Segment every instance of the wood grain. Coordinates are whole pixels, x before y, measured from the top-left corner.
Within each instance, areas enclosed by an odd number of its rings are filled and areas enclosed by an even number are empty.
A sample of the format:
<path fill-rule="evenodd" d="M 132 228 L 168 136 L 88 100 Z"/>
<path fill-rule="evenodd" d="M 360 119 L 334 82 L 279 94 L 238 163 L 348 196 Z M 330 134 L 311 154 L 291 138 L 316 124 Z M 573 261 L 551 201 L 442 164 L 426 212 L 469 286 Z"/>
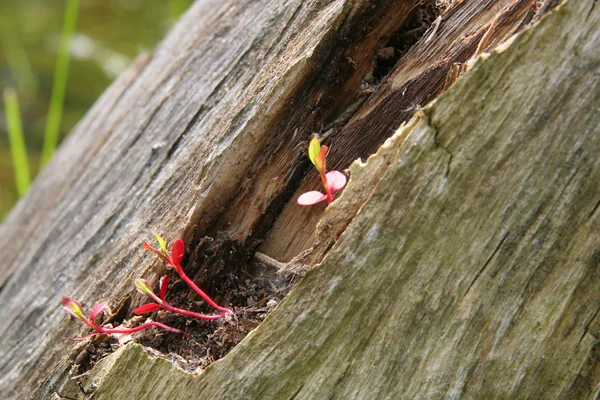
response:
<path fill-rule="evenodd" d="M 600 301 L 600 211 L 600 129 L 600 96 L 599 79 L 600 11 L 590 11 L 593 2 L 570 1 L 559 8 L 500 52 L 485 55 L 455 86 L 413 118 L 366 165 L 354 164 L 351 186 L 330 209 L 345 209 L 355 182 L 384 170 L 374 191 L 320 266 L 312 270 L 265 322 L 227 356 L 196 377 L 176 370 L 165 361 L 147 356 L 139 345 L 128 346 L 108 359 L 95 398 L 160 395 L 182 398 L 381 398 L 595 398 L 600 392 L 600 370 L 597 356 Z M 128 371 L 147 377 L 140 384 L 129 385 Z M 159 386 L 166 376 L 175 385 Z"/>
<path fill-rule="evenodd" d="M 105 94 L 74 131 L 0 229 L 0 319 L 0 398 L 86 397 L 68 371 L 85 345 L 74 346 L 69 339 L 85 332 L 60 309 L 60 299 L 67 294 L 89 306 L 107 298 L 112 309 L 123 314 L 143 300 L 133 294 L 134 277 L 156 278 L 162 267 L 142 251 L 141 244 L 154 229 L 170 240 L 182 234 L 191 246 L 204 235 L 237 239 L 241 244 L 262 239 L 264 252 L 284 262 L 314 243 L 314 231 L 324 209 L 301 209 L 294 204 L 296 194 L 316 183 L 305 156 L 305 143 L 312 133 L 342 117 L 343 125 L 329 137 L 335 148 L 329 165 L 342 169 L 357 157 L 367 157 L 417 109 L 446 89 L 451 66 L 501 42 L 536 18 L 539 2 L 456 1 L 384 81 L 364 94 L 361 82 L 373 66 L 373 55 L 398 31 L 406 28 L 418 1 L 198 1 L 151 55 L 143 56 Z M 558 314 L 581 339 L 580 348 L 558 337 L 548 349 L 572 347 L 571 358 L 585 377 L 559 390 L 591 390 L 596 384 L 594 359 L 587 358 L 596 330 L 593 314 L 599 307 L 590 287 L 596 278 L 589 266 L 593 235 L 568 230 L 565 226 L 595 229 L 597 201 L 594 136 L 595 76 L 598 15 L 589 2 L 571 3 L 519 39 L 505 52 L 477 65 L 467 80 L 414 120 L 370 165 L 380 168 L 363 174 L 364 188 L 350 188 L 327 212 L 333 227 L 341 214 L 337 234 L 353 223 L 322 267 L 312 273 L 267 322 L 224 360 L 197 378 L 183 377 L 189 389 L 233 397 L 247 395 L 316 397 L 337 393 L 344 398 L 368 390 L 413 390 L 397 373 L 440 370 L 425 389 L 444 393 L 446 380 L 467 394 L 488 371 L 472 360 L 482 354 L 472 340 L 463 344 L 473 356 L 456 365 L 441 356 L 453 349 L 429 347 L 411 358 L 403 350 L 418 347 L 417 336 L 441 345 L 440 337 L 458 341 L 462 331 L 482 338 L 486 349 L 496 349 L 488 330 L 510 324 L 511 319 L 494 319 L 492 312 L 510 310 L 520 284 L 528 323 L 537 303 Z M 109 384 L 115 376 L 108 368 L 96 396 L 138 397 L 142 386 Z M 378 222 L 384 238 L 362 256 L 345 261 Z M 524 394 L 538 387 L 540 369 L 530 359 L 522 382 Z M 583 261 L 560 275 L 551 261 L 564 256 Z M 500 293 L 493 308 L 479 308 L 477 293 Z M 485 355 L 497 371 L 504 371 L 508 361 L 491 351 Z M 557 289 L 558 308 L 545 305 L 543 292 Z M 142 361 L 131 373 L 155 380 Z M 356 190 L 363 193 L 352 209 L 344 199 Z M 518 348 L 518 331 L 512 333 L 503 349 Z M 530 339 L 533 349 L 546 357 L 545 342 Z M 492 273 L 506 281 L 508 286 L 495 286 L 487 280 Z M 508 280 L 511 267 L 529 280 Z M 464 381 L 448 379 L 451 370 L 464 372 Z M 559 326 L 549 317 L 540 321 L 542 328 Z M 319 260 L 330 246 L 329 238 L 316 255 Z M 535 244 L 539 255 L 528 258 L 528 246 Z M 326 375 L 326 366 L 335 360 L 336 372 Z M 352 180 L 359 181 L 360 168 L 355 165 Z M 507 249 L 521 257 L 517 262 L 506 254 Z M 548 265 L 539 261 L 552 249 Z M 425 323 L 435 317 L 437 331 Z M 481 330 L 466 330 L 472 320 Z M 465 223 L 474 230 L 463 238 Z M 168 393 L 176 386 L 157 384 Z M 322 229 L 326 238 L 338 235 Z M 563 247 L 551 247 L 564 237 Z M 577 197 L 578 190 L 593 195 Z M 399 98 L 406 88 L 411 96 Z"/>
<path fill-rule="evenodd" d="M 457 1 L 452 3 L 427 30 L 419 40 L 400 59 L 391 73 L 372 89 L 373 93 L 369 95 L 344 126 L 330 136 L 331 151 L 327 161 L 332 168 L 342 169 L 358 158 L 366 159 L 403 123 L 407 122 L 419 107 L 433 100 L 466 70 L 468 61 L 483 51 L 507 40 L 516 32 L 524 28 L 540 10 L 536 10 L 537 2 L 528 0 L 510 1 L 483 0 L 479 1 Z M 322 214 L 306 208 L 298 211 L 294 203 L 284 208 L 266 237 L 260 251 L 282 261 L 288 261 L 302 251 L 323 242 L 323 237 L 318 240 L 306 232 L 313 232 Z M 301 193 L 318 187 L 319 176 L 311 171 L 292 197 L 297 198 Z M 318 247 L 312 261 L 319 261 L 329 247 Z"/>

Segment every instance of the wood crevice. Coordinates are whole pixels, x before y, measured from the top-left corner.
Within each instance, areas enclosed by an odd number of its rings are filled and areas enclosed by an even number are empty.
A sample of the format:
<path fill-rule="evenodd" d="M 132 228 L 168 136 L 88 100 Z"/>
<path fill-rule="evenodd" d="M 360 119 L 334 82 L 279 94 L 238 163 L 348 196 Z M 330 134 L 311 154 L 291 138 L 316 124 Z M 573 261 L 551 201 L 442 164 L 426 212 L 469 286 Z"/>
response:
<path fill-rule="evenodd" d="M 463 298 L 467 295 L 475 283 L 495 257 L 500 250 L 508 236 L 510 232 L 507 232 L 502 238 L 489 257 L 479 269 L 472 280 L 468 287 L 464 293 Z"/>
<path fill-rule="evenodd" d="M 242 271 L 253 263 L 256 250 L 284 264 L 316 243 L 320 246 L 305 262 L 310 266 L 322 260 L 347 226 L 327 237 L 314 238 L 318 222 L 325 224 L 337 206 L 302 209 L 294 203 L 296 194 L 317 187 L 318 179 L 306 157 L 306 143 L 313 131 L 326 130 L 325 143 L 333 145 L 328 164 L 333 169 L 343 169 L 356 159 L 369 157 L 422 107 L 452 85 L 477 53 L 488 51 L 536 18 L 531 16 L 534 0 L 454 2 L 438 16 L 428 14 L 428 26 L 419 26 L 405 34 L 422 34 L 405 52 L 389 45 L 407 22 L 403 10 L 414 12 L 417 1 L 395 2 L 382 0 L 375 2 L 333 2 L 299 3 L 287 9 L 275 1 L 253 9 L 224 4 L 205 21 L 203 4 L 197 1 L 187 20 L 198 22 L 188 34 L 177 28 L 143 68 L 141 83 L 134 79 L 113 105 L 128 99 L 129 109 L 95 113 L 87 120 L 107 115 L 108 137 L 99 141 L 85 171 L 73 175 L 72 197 L 53 206 L 48 222 L 36 227 L 34 244 L 24 248 L 17 259 L 28 266 L 0 285 L 2 299 L 17 291 L 9 285 L 34 281 L 33 276 L 49 276 L 71 293 L 57 292 L 40 299 L 40 304 L 28 305 L 21 294 L 2 315 L 21 321 L 25 314 L 49 316 L 38 325 L 61 341 L 76 329 L 58 312 L 59 297 L 77 292 L 88 305 L 105 293 L 111 300 L 128 298 L 132 292 L 130 278 L 137 274 L 153 280 L 163 270 L 141 265 L 149 260 L 134 243 L 140 243 L 140 229 L 155 228 L 170 241 L 183 232 L 189 253 L 193 254 L 207 235 L 221 248 L 213 248 L 201 258 L 188 257 L 186 268 L 205 276 L 203 269 L 233 260 Z M 66 368 L 65 347 L 42 345 L 26 355 L 19 349 L 9 345 L 19 338 L 5 329 L 7 336 L 1 358 L 8 360 L 20 357 L 24 361 L 15 368 L 4 361 L 0 366 L 7 376 L 18 368 L 24 373 L 17 384 L 0 379 L 0 393 L 38 384 L 50 368 Z M 452 146 L 444 140 L 453 131 L 443 124 L 427 140 L 428 151 L 435 145 L 447 152 L 446 178 L 456 167 Z M 241 280 L 233 282 L 228 270 L 216 270 L 213 282 L 206 280 L 209 291 L 221 284 L 239 288 Z M 62 235 L 73 245 L 64 255 L 64 266 L 53 265 L 56 238 Z M 381 177 L 365 184 L 360 199 L 380 201 L 370 196 L 381 183 Z M 204 86 L 205 57 L 215 57 L 214 78 Z M 242 20 L 272 29 L 280 15 L 284 30 L 245 30 Z M 349 221 L 367 210 L 363 202 L 342 218 Z M 63 380 L 66 373 L 56 370 L 41 387 Z M 391 172 L 383 159 L 373 159 L 387 177 Z M 29 197 L 23 204 L 32 209 L 45 202 Z M 356 189 L 353 175 L 343 196 L 349 197 Z M 506 235 L 491 258 L 511 241 Z M 76 143 L 68 143 L 62 154 L 72 154 Z M 89 271 L 97 265 L 102 278 L 91 277 Z M 120 307 L 121 311 L 142 300 L 138 297 Z M 296 32 L 294 43 L 277 44 Z M 219 54 L 210 54 L 211 46 L 224 46 Z M 89 222 L 71 223 L 77 217 L 89 218 Z M 474 281 L 482 278 L 490 258 Z M 37 189 L 37 195 L 48 196 L 49 191 Z M 590 218 L 596 214 L 600 202 L 591 210 Z M 217 25 L 203 31 L 201 26 L 212 23 Z M 8 227 L 9 237 L 20 230 Z M 183 51 L 176 47 L 187 37 Z M 379 67 L 375 79 L 367 76 Z M 35 333 L 31 328 L 26 333 L 29 340 Z M 344 392 L 350 379 L 338 387 Z M 392 66 L 376 66 L 383 60 Z M 109 205 L 102 200 L 114 195 Z M 123 175 L 111 180 L 111 173 Z"/>
<path fill-rule="evenodd" d="M 592 324 L 593 323 L 600 312 L 600 308 L 598 308 L 586 325 L 579 340 L 578 344 L 580 344 L 584 338 L 589 332 L 590 334 L 590 328 Z M 592 334 L 597 341 L 600 338 L 596 337 L 592 332 Z"/>

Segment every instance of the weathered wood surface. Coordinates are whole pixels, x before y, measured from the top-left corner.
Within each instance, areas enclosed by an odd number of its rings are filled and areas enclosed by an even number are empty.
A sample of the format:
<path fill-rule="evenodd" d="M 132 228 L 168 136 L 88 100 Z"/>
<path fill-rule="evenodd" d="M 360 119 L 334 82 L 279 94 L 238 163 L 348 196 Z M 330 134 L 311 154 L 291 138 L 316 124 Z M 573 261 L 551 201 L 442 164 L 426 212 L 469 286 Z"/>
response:
<path fill-rule="evenodd" d="M 113 86 L 76 129 L 2 227 L 1 318 L 4 322 L 0 328 L 0 397 L 24 398 L 44 381 L 50 394 L 61 387 L 76 351 L 70 338 L 83 332 L 83 327 L 68 322 L 59 306 L 62 295 L 71 295 L 88 305 L 102 299 L 110 299 L 113 309 L 124 299 L 132 296 L 132 282 L 135 277 L 156 275 L 156 261 L 144 254 L 140 245 L 151 228 L 171 239 L 200 223 L 208 224 L 219 215 L 248 173 L 256 154 L 270 154 L 267 142 L 277 143 L 272 124 L 285 109 L 299 86 L 304 84 L 314 70 L 310 63 L 319 66 L 329 54 L 321 48 L 328 34 L 343 27 L 350 8 L 345 2 L 263 1 L 206 1 L 197 3 L 157 50 Z"/>
<path fill-rule="evenodd" d="M 358 182 L 383 170 L 377 188 L 319 268 L 314 269 L 259 328 L 227 356 L 196 377 L 177 370 L 164 360 L 148 357 L 138 345 L 129 346 L 107 359 L 91 378 L 100 386 L 94 398 L 163 396 L 167 398 L 417 398 L 596 398 L 600 393 L 599 333 L 600 287 L 600 115 L 600 53 L 600 11 L 589 2 L 570 2 L 516 39 L 511 46 L 476 63 L 472 71 L 432 105 L 423 110 L 365 165 L 353 165 L 351 185 L 330 211 L 343 210 Z M 163 385 L 162 376 L 169 376 L 171 385 Z M 146 377 L 131 385 L 132 376 Z"/>
<path fill-rule="evenodd" d="M 420 40 L 402 57 L 391 74 L 378 85 L 370 88 L 374 91 L 351 117 L 350 121 L 331 135 L 334 148 L 327 162 L 335 168 L 344 168 L 357 158 L 370 155 L 404 122 L 412 116 L 418 107 L 427 104 L 452 83 L 466 69 L 464 64 L 482 51 L 507 40 L 514 33 L 522 29 L 547 11 L 552 2 L 547 2 L 541 8 L 539 2 L 527 0 L 510 1 L 482 0 L 478 1 L 449 1 L 450 6 L 435 21 Z M 292 203 L 282 210 L 260 250 L 277 259 L 287 261 L 305 249 L 315 246 L 320 247 L 311 259 L 318 260 L 323 255 L 324 240 L 317 240 L 310 234 L 322 216 L 309 209 L 299 209 Z M 295 196 L 313 188 L 318 180 L 316 173 L 311 173 L 296 191 Z M 370 43 L 375 39 L 368 37 L 364 40 Z M 363 54 L 365 50 L 357 52 Z"/>
<path fill-rule="evenodd" d="M 257 2 L 198 1 L 152 56 L 141 58 L 129 72 L 114 84 L 72 134 L 53 161 L 36 182 L 28 196 L 22 200 L 0 229 L 0 250 L 4 264 L 0 271 L 0 317 L 4 322 L 0 329 L 0 398 L 23 398 L 31 394 L 38 384 L 43 384 L 35 396 L 45 397 L 60 389 L 68 377 L 67 372 L 77 351 L 68 339 L 83 332 L 81 327 L 68 321 L 59 307 L 61 296 L 71 295 L 82 300 L 88 305 L 103 299 L 110 299 L 114 310 L 119 303 L 125 304 L 126 312 L 133 292 L 131 282 L 135 277 L 157 275 L 157 263 L 141 252 L 140 243 L 151 229 L 160 231 L 170 238 L 183 234 L 189 239 L 198 235 L 226 235 L 242 241 L 265 238 L 263 251 L 283 261 L 314 243 L 314 229 L 322 214 L 322 209 L 311 213 L 292 204 L 296 198 L 291 194 L 317 182 L 309 173 L 306 180 L 298 189 L 298 183 L 309 168 L 305 158 L 303 142 L 315 131 L 340 117 L 344 110 L 361 98 L 361 80 L 372 65 L 374 51 L 383 46 L 391 35 L 404 26 L 416 1 L 380 1 L 371 8 L 371 2 L 333 1 L 292 1 L 285 3 L 264 0 Z M 277 396 L 302 387 L 301 397 L 310 397 L 319 390 L 329 390 L 340 365 L 349 368 L 346 375 L 352 380 L 341 379 L 338 393 L 367 390 L 368 386 L 352 388 L 351 382 L 360 385 L 356 377 L 367 376 L 361 368 L 368 368 L 367 353 L 371 352 L 373 357 L 398 355 L 399 347 L 393 353 L 387 346 L 395 341 L 405 343 L 410 339 L 396 340 L 398 332 L 389 331 L 391 324 L 406 322 L 406 318 L 415 318 L 411 325 L 418 325 L 416 315 L 432 315 L 445 306 L 442 320 L 452 327 L 457 297 L 447 304 L 439 296 L 453 293 L 454 286 L 435 285 L 427 286 L 429 277 L 441 276 L 450 282 L 461 272 L 472 277 L 466 269 L 475 267 L 479 261 L 489 255 L 490 246 L 497 245 L 492 239 L 470 240 L 468 248 L 450 249 L 461 256 L 471 255 L 471 264 L 460 265 L 453 264 L 436 272 L 429 268 L 416 269 L 417 261 L 410 259 L 405 262 L 397 255 L 398 263 L 383 263 L 380 272 L 367 278 L 357 272 L 379 267 L 378 261 L 368 266 L 362 261 L 351 268 L 344 262 L 337 262 L 349 240 L 360 240 L 348 232 L 334 254 L 330 256 L 324 267 L 309 276 L 273 318 L 229 357 L 198 378 L 175 378 L 191 382 L 190 389 L 204 388 L 210 398 L 210 390 L 224 391 L 234 396 L 240 393 L 252 394 L 252 385 Z M 535 19 L 537 1 L 466 1 L 453 4 L 440 21 L 410 52 L 432 57 L 415 61 L 419 57 L 406 55 L 407 60 L 401 63 L 387 82 L 375 89 L 375 93 L 353 118 L 352 122 L 331 135 L 337 153 L 332 151 L 332 167 L 343 167 L 356 157 L 368 155 L 392 132 L 413 113 L 417 104 L 425 104 L 445 87 L 452 64 L 466 61 L 488 43 L 497 44 L 530 20 Z M 435 164 L 427 163 L 427 155 L 439 158 L 444 154 L 453 154 L 450 168 L 446 189 L 451 187 L 454 164 L 469 161 L 483 141 L 488 138 L 485 161 L 489 162 L 497 149 L 493 145 L 498 135 L 520 135 L 525 138 L 539 134 L 549 135 L 555 132 L 541 122 L 556 116 L 559 109 L 539 106 L 536 88 L 527 92 L 532 100 L 522 103 L 506 102 L 511 107 L 536 111 L 527 119 L 518 120 L 526 126 L 534 124 L 532 118 L 547 131 L 528 130 L 504 133 L 505 125 L 512 121 L 483 126 L 474 122 L 477 117 L 484 118 L 486 100 L 480 100 L 470 113 L 473 137 L 478 138 L 471 153 L 462 148 L 460 140 L 450 141 L 466 132 L 462 127 L 443 135 L 444 131 L 439 129 L 447 119 L 437 116 L 436 112 L 443 113 L 445 109 L 430 108 L 427 114 L 438 128 L 437 143 L 449 150 L 424 151 L 422 160 L 408 166 L 408 171 L 421 171 L 422 177 L 414 177 L 413 196 L 423 188 L 419 185 L 436 174 Z M 370 313 L 357 320 L 357 313 L 364 311 L 358 303 L 359 296 L 346 284 L 357 278 L 359 283 L 394 283 L 393 287 L 371 286 L 373 293 L 363 292 L 368 297 L 384 296 L 390 306 L 400 304 L 399 308 L 391 307 L 384 316 L 381 309 L 368 302 Z M 324 345 L 322 354 L 315 351 L 320 339 L 331 344 L 327 336 L 343 338 L 350 330 L 356 340 L 357 352 L 345 352 L 331 375 L 320 374 L 325 365 L 318 362 L 336 358 L 336 350 Z M 456 198 L 456 192 L 448 192 L 442 187 L 442 197 L 429 199 L 432 203 L 420 204 L 415 208 L 438 205 L 437 213 L 430 208 L 430 213 L 413 214 L 407 221 L 419 221 L 412 229 L 430 226 L 441 221 L 435 215 L 447 217 L 453 207 L 440 202 L 446 198 Z M 595 29 L 597 10 L 577 30 L 567 23 L 546 34 L 547 46 L 557 47 L 556 38 L 567 32 L 573 35 L 588 35 L 588 42 L 597 45 Z M 410 232 L 410 226 L 400 226 L 397 217 L 406 215 L 410 197 L 401 192 L 396 208 L 397 216 L 387 218 L 398 223 L 385 226 L 386 232 Z M 417 296 L 411 287 L 396 293 L 396 289 L 415 271 L 425 274 L 417 287 L 424 287 Z M 581 67 L 578 73 L 589 72 L 597 59 L 592 50 L 575 46 L 578 52 L 576 60 L 588 60 L 588 69 Z M 448 259 L 448 254 L 441 251 L 458 244 L 442 241 L 447 246 L 436 252 L 422 242 L 425 260 Z M 558 74 L 556 84 L 590 88 L 597 78 L 592 74 L 590 78 L 572 81 Z M 545 188 L 516 186 L 535 199 L 535 188 L 560 191 L 560 175 L 557 171 Z M 290 348 L 283 347 L 275 353 L 256 345 L 256 339 L 273 338 L 271 343 L 290 344 Z M 232 367 L 237 371 L 217 372 L 223 381 L 227 381 L 232 375 L 249 371 L 243 382 L 224 382 L 219 387 L 214 371 Z M 410 136 L 427 149 L 427 137 L 414 132 L 427 131 L 425 122 L 418 120 Z M 521 58 L 502 67 L 528 70 L 523 58 L 535 59 L 535 52 L 531 50 Z M 486 321 L 495 321 L 490 313 L 474 312 L 470 315 L 465 307 L 464 321 L 476 317 Z M 461 225 L 452 220 L 422 237 L 436 239 L 435 233 Z M 503 246 L 515 243 L 513 249 L 533 243 L 517 235 L 512 242 L 508 235 Z M 559 156 L 568 157 L 569 152 L 545 159 L 531 157 L 534 153 L 526 153 L 540 165 L 545 161 L 555 163 L 559 169 Z M 592 313 L 598 309 L 597 299 L 589 291 L 582 291 Z M 537 220 L 517 221 L 518 214 L 513 214 L 513 223 L 524 229 L 533 229 Z M 581 143 L 589 139 L 580 151 L 593 153 L 589 130 L 581 133 Z M 423 97 L 408 97 L 403 101 L 385 101 L 398 96 L 405 88 Z M 381 362 L 380 368 L 404 368 L 402 358 L 398 357 L 387 363 Z M 374 336 L 390 334 L 393 340 L 365 340 L 364 334 L 371 332 Z M 393 384 L 381 382 L 381 391 L 403 386 L 399 379 Z M 583 205 L 570 209 L 560 208 L 564 218 L 582 209 Z M 298 307 L 309 305 L 305 320 L 313 323 L 302 323 Z M 401 303 L 407 300 L 408 308 L 394 321 L 387 319 L 404 308 Z M 576 116 L 583 122 L 590 116 L 584 112 L 585 103 L 580 110 L 567 110 L 582 113 Z M 347 189 L 371 193 L 375 184 L 356 189 L 351 186 Z M 492 184 L 484 194 L 494 193 L 494 187 L 505 196 L 510 195 Z M 511 300 L 510 296 L 497 296 L 501 307 Z M 567 8 L 586 7 L 585 13 L 592 8 L 591 1 Z M 424 351 L 414 356 L 423 359 L 423 366 L 430 365 Z M 331 276 L 338 277 L 343 285 L 331 287 Z M 535 266 L 529 265 L 520 269 L 521 273 L 535 272 Z M 506 15 L 507 24 L 495 23 L 497 15 Z M 437 65 L 444 65 L 443 73 L 430 73 L 431 77 L 422 71 L 437 71 Z M 547 59 L 535 64 L 552 71 Z M 489 234 L 500 227 L 490 218 Z M 519 203 L 515 197 L 509 197 L 518 205 L 534 207 L 536 203 Z M 371 207 L 387 210 L 387 205 L 364 206 L 364 213 Z M 328 306 L 335 300 L 331 293 L 340 294 L 338 305 Z M 473 287 L 473 293 L 484 280 L 484 272 Z M 589 335 L 582 342 L 589 351 L 591 339 Z M 146 374 L 140 364 L 140 371 L 131 371 L 137 377 Z M 569 61 L 566 49 L 557 59 Z M 489 26 L 502 28 L 487 36 Z M 547 110 L 540 123 L 538 116 L 539 110 Z M 518 79 L 504 71 L 501 78 Z M 110 391 L 109 385 L 102 385 L 103 389 L 96 393 L 102 397 L 102 390 Z M 130 375 L 127 386 L 134 392 L 139 386 L 129 386 L 132 380 Z M 374 318 L 378 318 L 381 330 L 375 330 Z M 440 365 L 440 380 L 448 379 Z M 518 158 L 509 164 L 528 164 Z M 564 233 L 556 231 L 571 240 L 577 236 Z M 393 371 L 384 379 L 398 379 Z M 494 111 L 502 102 L 488 104 Z M 579 130 L 564 139 L 574 140 Z M 326 303 L 313 303 L 322 295 Z M 452 107 L 469 107 L 456 101 Z M 485 373 L 480 369 L 474 369 L 471 375 Z M 420 308 L 414 304 L 417 298 L 421 298 Z M 555 270 L 545 265 L 540 271 Z M 426 330 L 413 332 L 423 337 Z M 127 398 L 127 393 L 120 393 L 117 398 Z M 499 87 L 493 93 L 502 98 Z M 504 365 L 499 360 L 496 367 L 501 370 Z M 424 294 L 433 295 L 431 304 Z M 377 256 L 378 246 L 369 257 Z M 309 337 L 296 337 L 304 331 Z M 580 181 L 575 174 L 572 185 Z M 507 208 L 507 213 L 513 212 L 515 206 Z M 386 162 L 372 161 L 384 167 Z M 345 199 L 339 207 L 348 207 Z M 327 383 L 319 389 L 319 380 Z M 454 187 L 464 181 L 454 180 Z M 363 327 L 358 336 L 356 326 Z M 364 137 L 370 137 L 370 142 L 365 144 Z M 570 276 L 574 280 L 578 275 L 573 272 Z M 428 51 L 437 46 L 439 52 Z M 574 15 L 583 15 L 579 8 Z M 372 343 L 376 348 L 366 346 L 367 342 Z M 490 364 L 497 361 L 490 355 Z M 396 158 L 387 154 L 386 160 Z M 428 336 L 430 342 L 440 343 Z M 346 343 L 346 350 L 354 345 Z M 256 368 L 264 362 L 264 369 Z M 439 35 L 445 35 L 443 40 L 438 40 Z M 135 297 L 133 304 L 142 300 Z M 444 29 L 453 26 L 459 30 Z M 348 357 L 357 357 L 353 363 Z M 410 187 L 402 184 L 403 191 Z M 416 63 L 411 68 L 409 60 Z M 550 144 L 540 140 L 540 145 Z M 256 358 L 247 360 L 254 353 Z M 588 171 L 582 166 L 579 171 Z M 456 206 L 467 206 L 462 202 Z M 404 67 L 406 72 L 398 73 Z M 485 88 L 485 82 L 478 84 Z M 515 286 L 522 282 L 514 281 Z"/>

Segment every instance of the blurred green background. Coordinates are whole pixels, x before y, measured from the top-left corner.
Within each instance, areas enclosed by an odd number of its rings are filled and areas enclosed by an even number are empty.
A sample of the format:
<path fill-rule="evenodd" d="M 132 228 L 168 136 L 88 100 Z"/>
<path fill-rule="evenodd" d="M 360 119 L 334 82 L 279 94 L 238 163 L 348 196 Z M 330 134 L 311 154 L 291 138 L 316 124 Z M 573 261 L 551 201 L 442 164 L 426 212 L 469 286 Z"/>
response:
<path fill-rule="evenodd" d="M 142 52 L 151 51 L 181 14 L 189 7 L 193 0 L 79 0 L 76 27 L 71 42 L 68 75 L 59 133 L 61 140 L 71 130 L 110 83 Z M 0 88 L 15 88 L 19 100 L 21 121 L 32 179 L 38 171 L 55 70 L 65 15 L 66 0 L 0 0 Z M 4 103 L 0 109 L 0 222 L 18 199 L 8 136 Z"/>

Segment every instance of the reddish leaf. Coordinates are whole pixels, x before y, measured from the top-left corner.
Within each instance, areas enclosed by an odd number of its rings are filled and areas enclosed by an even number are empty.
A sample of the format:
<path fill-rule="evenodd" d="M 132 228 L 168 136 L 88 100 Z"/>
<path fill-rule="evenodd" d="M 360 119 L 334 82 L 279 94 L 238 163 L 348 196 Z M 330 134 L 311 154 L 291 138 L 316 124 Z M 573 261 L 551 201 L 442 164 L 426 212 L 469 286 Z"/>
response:
<path fill-rule="evenodd" d="M 317 170 L 321 173 L 325 173 L 323 172 L 326 171 L 326 157 L 328 150 L 328 146 L 323 145 L 322 144 L 320 153 L 316 156 L 315 161 L 315 166 Z"/>
<path fill-rule="evenodd" d="M 324 194 L 320 192 L 316 191 L 311 191 L 303 194 L 298 198 L 297 203 L 300 205 L 308 206 L 309 205 L 313 205 L 318 203 L 324 200 L 328 197 Z"/>
<path fill-rule="evenodd" d="M 333 193 L 340 190 L 346 185 L 347 179 L 345 175 L 341 171 L 332 170 L 326 174 L 326 178 L 331 191 Z"/>
<path fill-rule="evenodd" d="M 185 251 L 185 248 L 183 240 L 181 238 L 177 238 L 173 244 L 171 257 L 174 265 L 178 267 L 179 267 Z"/>
<path fill-rule="evenodd" d="M 159 295 L 160 299 L 164 300 L 166 295 L 168 284 L 168 275 L 164 275 L 164 276 L 161 281 L 160 286 L 160 291 Z"/>
<path fill-rule="evenodd" d="M 143 245 L 146 250 L 151 250 L 151 251 L 155 249 L 149 244 L 150 243 L 144 242 Z"/>
<path fill-rule="evenodd" d="M 77 318 L 81 320 L 84 320 L 84 316 L 83 311 L 80 304 L 75 300 L 69 297 L 64 297 L 62 301 L 62 307 L 72 315 Z"/>
<path fill-rule="evenodd" d="M 153 293 L 151 289 L 151 285 L 148 280 L 137 278 L 134 283 L 137 291 L 143 294 L 148 295 L 149 293 Z"/>
<path fill-rule="evenodd" d="M 136 308 L 133 312 L 136 314 L 143 314 L 155 311 L 161 308 L 162 307 L 158 304 L 154 303 L 148 303 Z"/>
<path fill-rule="evenodd" d="M 108 302 L 103 302 L 96 304 L 91 311 L 90 316 L 90 320 L 93 321 L 96 319 L 96 318 L 100 313 L 106 307 L 107 303 Z"/>

